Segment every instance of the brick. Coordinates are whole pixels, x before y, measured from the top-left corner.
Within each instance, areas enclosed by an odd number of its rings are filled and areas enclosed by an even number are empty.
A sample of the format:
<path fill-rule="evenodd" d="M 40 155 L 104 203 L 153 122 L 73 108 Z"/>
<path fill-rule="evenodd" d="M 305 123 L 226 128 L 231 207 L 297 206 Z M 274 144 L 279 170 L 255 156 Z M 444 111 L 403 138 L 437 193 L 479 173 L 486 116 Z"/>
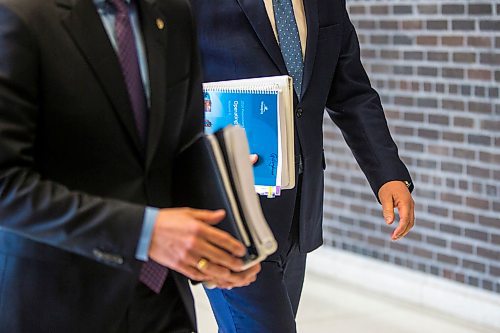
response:
<path fill-rule="evenodd" d="M 381 57 L 387 59 L 398 59 L 400 58 L 399 51 L 395 50 L 382 50 L 381 53 Z"/>
<path fill-rule="evenodd" d="M 452 23 L 452 29 L 455 31 L 470 31 L 475 30 L 476 22 L 473 20 L 453 20 Z"/>
<path fill-rule="evenodd" d="M 430 154 L 444 156 L 450 156 L 450 151 L 449 147 L 438 145 L 429 144 L 428 147 L 428 151 Z"/>
<path fill-rule="evenodd" d="M 485 272 L 486 270 L 486 266 L 482 263 L 476 261 L 464 259 L 462 260 L 462 264 L 465 269 L 471 269 L 480 272 Z"/>
<path fill-rule="evenodd" d="M 446 52 L 428 52 L 427 57 L 428 60 L 431 61 L 444 61 L 444 62 L 448 61 L 448 53 Z"/>
<path fill-rule="evenodd" d="M 371 20 L 360 20 L 359 22 L 358 20 L 357 28 L 362 29 L 375 29 L 376 25 L 375 26 L 375 21 Z"/>
<path fill-rule="evenodd" d="M 443 99 L 442 102 L 442 106 L 445 110 L 446 109 L 461 111 L 465 109 L 465 105 L 463 101 L 459 100 L 453 100 Z"/>
<path fill-rule="evenodd" d="M 492 6 L 489 4 L 469 4 L 468 7 L 468 14 L 471 15 L 483 15 L 492 14 Z"/>
<path fill-rule="evenodd" d="M 474 120 L 470 118 L 460 117 L 455 117 L 453 122 L 454 126 L 471 128 L 474 127 Z"/>
<path fill-rule="evenodd" d="M 480 62 L 481 64 L 496 65 L 500 65 L 500 53 L 496 53 L 490 52 L 492 53 L 481 53 L 480 56 Z"/>
<path fill-rule="evenodd" d="M 488 114 L 493 114 L 492 105 L 489 103 L 473 102 L 469 102 L 468 105 L 468 110 L 475 113 Z"/>
<path fill-rule="evenodd" d="M 393 43 L 396 45 L 411 45 L 414 43 L 414 39 L 412 36 L 400 35 L 395 35 L 393 38 Z"/>
<path fill-rule="evenodd" d="M 440 262 L 447 264 L 457 265 L 458 263 L 458 258 L 454 256 L 451 256 L 438 253 L 437 256 L 437 260 Z"/>
<path fill-rule="evenodd" d="M 429 205 L 428 210 L 429 213 L 435 215 L 446 217 L 450 214 L 447 213 L 449 213 L 448 209 L 443 207 L 440 207 Z"/>
<path fill-rule="evenodd" d="M 457 15 L 464 14 L 465 12 L 465 7 L 464 5 L 452 4 L 443 4 L 442 7 L 442 14 L 447 15 Z"/>
<path fill-rule="evenodd" d="M 464 39 L 463 37 L 455 36 L 445 36 L 443 37 L 442 38 L 442 44 L 448 46 L 462 46 L 464 43 Z"/>
<path fill-rule="evenodd" d="M 485 87 L 476 86 L 475 88 L 474 86 L 474 95 L 480 97 L 485 97 L 486 93 Z"/>
<path fill-rule="evenodd" d="M 372 49 L 368 49 L 364 48 L 361 51 L 361 57 L 364 58 L 376 58 L 376 51 Z"/>
<path fill-rule="evenodd" d="M 457 251 L 469 254 L 473 254 L 473 246 L 457 241 L 452 241 L 451 246 L 452 249 Z"/>
<path fill-rule="evenodd" d="M 476 60 L 476 55 L 475 53 L 467 52 L 458 52 L 453 54 L 453 60 L 454 62 L 465 63 L 474 63 Z"/>
<path fill-rule="evenodd" d="M 419 122 L 423 122 L 424 121 L 424 117 L 423 113 L 418 113 L 408 112 L 404 114 L 404 120 L 409 121 Z"/>
<path fill-rule="evenodd" d="M 492 281 L 490 280 L 482 280 L 481 283 L 482 288 L 486 290 L 493 291 L 494 291 L 494 285 Z"/>
<path fill-rule="evenodd" d="M 441 196 L 441 200 L 445 202 L 448 202 L 458 204 L 462 204 L 464 199 L 460 196 L 455 194 L 449 193 L 442 193 Z M 447 225 L 441 225 L 440 230 L 444 231 L 444 229 L 453 230 L 458 231 L 455 233 L 460 234 L 460 229 L 456 227 L 452 227 Z"/>
<path fill-rule="evenodd" d="M 465 236 L 470 238 L 483 241 L 487 241 L 488 237 L 488 234 L 484 232 L 475 230 L 473 229 L 465 229 Z"/>
<path fill-rule="evenodd" d="M 467 166 L 467 173 L 468 175 L 482 178 L 486 178 L 486 179 L 490 178 L 490 171 L 489 169 L 471 166 L 469 166 L 471 165 Z"/>
<path fill-rule="evenodd" d="M 447 30 L 448 28 L 448 22 L 444 20 L 435 20 L 431 21 L 427 21 L 426 27 L 430 30 Z"/>
<path fill-rule="evenodd" d="M 500 249 L 495 250 L 491 249 L 484 248 L 482 247 L 478 247 L 477 250 L 477 254 L 482 257 L 493 260 L 497 262 L 500 261 Z"/>
<path fill-rule="evenodd" d="M 442 135 L 443 140 L 457 142 L 464 142 L 465 139 L 464 134 L 460 133 L 450 132 L 443 132 Z"/>
<path fill-rule="evenodd" d="M 491 37 L 483 37 L 469 36 L 471 37 L 467 37 L 467 45 L 475 47 L 481 47 L 490 48 L 492 45 L 492 41 Z"/>
<path fill-rule="evenodd" d="M 464 70 L 460 68 L 443 68 L 442 71 L 442 75 L 444 78 L 448 78 L 463 79 L 464 77 Z"/>
<path fill-rule="evenodd" d="M 409 127 L 400 126 L 396 126 L 394 129 L 394 133 L 398 135 L 409 136 L 413 136 L 415 131 L 413 128 Z"/>
<path fill-rule="evenodd" d="M 418 30 L 422 29 L 423 25 L 423 22 L 418 20 L 406 20 L 402 22 L 402 28 L 405 30 Z"/>
<path fill-rule="evenodd" d="M 500 20 L 483 20 L 479 22 L 479 27 L 481 31 L 500 31 Z"/>
<path fill-rule="evenodd" d="M 370 42 L 373 44 L 377 44 L 379 45 L 384 44 L 388 44 L 389 42 L 389 37 L 386 35 L 374 35 L 370 37 Z"/>
<path fill-rule="evenodd" d="M 418 75 L 423 76 L 429 76 L 436 77 L 438 74 L 438 69 L 434 67 L 420 67 L 420 65 L 417 69 L 417 71 Z"/>
<path fill-rule="evenodd" d="M 420 51 L 405 51 L 404 54 L 404 59 L 409 60 L 423 60 L 423 57 L 424 53 Z"/>
<path fill-rule="evenodd" d="M 448 125 L 450 122 L 450 120 L 448 116 L 438 115 L 431 114 L 430 116 L 429 114 L 429 123 L 433 124 L 444 125 Z"/>
<path fill-rule="evenodd" d="M 389 7 L 384 5 L 374 5 L 376 6 L 372 6 L 370 9 L 371 14 L 388 14 L 389 12 Z"/>
<path fill-rule="evenodd" d="M 433 258 L 433 253 L 430 251 L 426 249 L 419 247 L 413 247 L 411 251 L 412 255 L 413 253 L 414 255 L 422 258 L 431 259 Z M 412 233 L 410 232 L 411 233 L 407 235 L 409 235 Z"/>
<path fill-rule="evenodd" d="M 393 69 L 394 74 L 403 75 L 412 75 L 413 73 L 413 67 L 409 66 L 394 66 Z"/>
<path fill-rule="evenodd" d="M 487 227 L 491 227 L 500 229 L 500 217 L 498 218 L 489 217 L 480 215 L 478 218 L 478 220 L 479 224 Z"/>
<path fill-rule="evenodd" d="M 349 5 L 349 12 L 351 15 L 364 14 L 365 14 L 366 7 L 364 6 L 355 6 L 351 5 L 350 7 Z"/>
<path fill-rule="evenodd" d="M 396 14 L 411 14 L 413 13 L 412 6 L 406 5 L 395 5 L 393 8 L 393 13 Z"/>
<path fill-rule="evenodd" d="M 381 29 L 394 30 L 398 30 L 398 22 L 393 20 L 389 21 L 385 20 L 379 22 L 379 28 Z"/>
<path fill-rule="evenodd" d="M 417 5 L 417 9 L 418 13 L 423 14 L 437 14 L 438 12 L 438 8 L 436 5 L 428 4 L 424 4 L 420 5 Z"/>
<path fill-rule="evenodd" d="M 470 69 L 467 71 L 467 75 L 469 79 L 479 80 L 490 81 L 492 78 L 493 72 L 489 70 Z"/>
<path fill-rule="evenodd" d="M 474 150 L 465 149 L 461 148 L 453 148 L 453 156 L 458 158 L 471 160 L 475 160 L 476 156 L 476 151 Z M 462 166 L 462 164 L 458 164 L 461 166 Z"/>
<path fill-rule="evenodd" d="M 424 146 L 421 144 L 415 143 L 411 143 L 411 142 L 409 143 L 405 143 L 404 146 L 405 150 L 417 152 L 423 152 L 424 150 Z"/>
<path fill-rule="evenodd" d="M 490 274 L 494 276 L 500 276 L 500 267 L 494 266 L 490 266 Z"/>
<path fill-rule="evenodd" d="M 466 283 L 470 285 L 475 287 L 479 287 L 479 279 L 475 277 L 471 276 L 468 276 L 467 279 Z"/>
<path fill-rule="evenodd" d="M 416 40 L 418 45 L 437 45 L 438 38 L 435 36 L 417 36 L 417 38 Z"/>
<path fill-rule="evenodd" d="M 489 209 L 489 204 L 487 200 L 480 199 L 473 197 L 470 197 L 466 198 L 466 205 L 470 207 L 482 209 Z"/>
<path fill-rule="evenodd" d="M 486 152 L 479 152 L 479 160 L 483 162 L 488 163 L 499 165 L 500 165 L 500 154 L 494 154 Z M 490 129 L 492 128 L 488 128 L 486 129 Z M 496 129 L 497 131 L 499 130 L 497 129 Z"/>
<path fill-rule="evenodd" d="M 468 134 L 468 143 L 473 144 L 487 146 L 491 146 L 492 139 L 490 136 L 482 135 L 474 135 L 470 134 L 469 136 Z"/>
<path fill-rule="evenodd" d="M 417 218 L 417 220 L 419 228 L 423 228 L 431 230 L 436 230 L 436 224 L 434 221 L 430 221 L 424 218 Z"/>
<path fill-rule="evenodd" d="M 417 166 L 420 168 L 425 168 L 435 170 L 437 166 L 437 162 L 433 160 L 421 159 L 417 159 Z"/>
<path fill-rule="evenodd" d="M 446 240 L 441 238 L 431 236 L 428 236 L 426 237 L 427 243 L 437 246 L 442 247 L 446 247 Z"/>
<path fill-rule="evenodd" d="M 417 106 L 421 107 L 430 108 L 437 108 L 438 103 L 437 99 L 431 98 L 418 98 L 417 101 Z"/>

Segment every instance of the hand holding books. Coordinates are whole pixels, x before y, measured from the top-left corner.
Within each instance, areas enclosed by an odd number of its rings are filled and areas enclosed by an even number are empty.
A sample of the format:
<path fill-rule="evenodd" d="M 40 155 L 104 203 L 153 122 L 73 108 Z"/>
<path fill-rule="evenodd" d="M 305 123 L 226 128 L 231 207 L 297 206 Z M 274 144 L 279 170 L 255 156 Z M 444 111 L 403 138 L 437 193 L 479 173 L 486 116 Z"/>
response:
<path fill-rule="evenodd" d="M 177 159 L 175 165 L 174 189 L 176 194 L 175 201 L 176 206 L 185 206 L 202 209 L 224 209 L 226 213 L 225 218 L 216 226 L 242 242 L 246 248 L 246 252 L 242 257 L 244 264 L 242 269 L 248 268 L 261 261 L 276 250 L 277 244 L 271 231 L 264 218 L 257 195 L 254 190 L 254 183 L 252 169 L 249 159 L 249 151 L 244 128 L 229 126 L 212 135 L 199 137 L 182 150 Z"/>

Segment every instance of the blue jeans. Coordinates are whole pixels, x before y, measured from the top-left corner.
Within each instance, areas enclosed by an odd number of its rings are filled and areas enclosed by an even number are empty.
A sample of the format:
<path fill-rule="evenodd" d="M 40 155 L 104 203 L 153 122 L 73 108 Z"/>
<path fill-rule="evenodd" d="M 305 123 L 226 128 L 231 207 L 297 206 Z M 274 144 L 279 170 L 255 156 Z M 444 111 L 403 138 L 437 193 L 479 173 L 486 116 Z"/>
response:
<path fill-rule="evenodd" d="M 206 293 L 209 299 L 219 327 L 219 333 L 292 333 L 296 332 L 295 320 L 303 285 L 305 270 L 306 254 L 300 254 L 297 246 L 293 245 L 290 251 L 286 255 L 272 256 L 279 258 L 262 262 L 262 269 L 258 276 L 256 281 L 249 286 L 230 290 L 216 289 L 206 289 Z"/>

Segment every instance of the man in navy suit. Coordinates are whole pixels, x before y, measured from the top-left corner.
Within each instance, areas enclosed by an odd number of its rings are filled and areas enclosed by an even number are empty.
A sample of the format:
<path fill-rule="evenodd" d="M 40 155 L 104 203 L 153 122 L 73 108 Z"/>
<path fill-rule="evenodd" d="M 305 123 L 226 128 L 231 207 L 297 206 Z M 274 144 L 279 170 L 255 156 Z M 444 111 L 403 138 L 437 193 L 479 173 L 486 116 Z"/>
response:
<path fill-rule="evenodd" d="M 359 45 L 354 28 L 349 19 L 344 0 L 192 0 L 193 10 L 197 16 L 198 31 L 205 82 L 289 74 L 294 80 L 295 141 L 297 186 L 292 190 L 283 190 L 281 196 L 273 199 L 260 198 L 267 219 L 279 243 L 279 250 L 264 262 L 256 282 L 247 287 L 228 290 L 219 289 L 207 290 L 221 332 L 287 333 L 296 331 L 295 320 L 304 278 L 306 254 L 322 244 L 323 171 L 325 167 L 322 126 L 324 109 L 341 130 L 358 163 L 365 174 L 378 200 L 382 203 L 383 215 L 388 225 L 394 221 L 394 208 L 398 209 L 400 216 L 399 224 L 392 234 L 392 239 L 397 240 L 409 232 L 414 222 L 414 205 L 410 192 L 413 188 L 410 175 L 398 156 L 397 148 L 390 135 L 378 94 L 372 88 L 360 61 Z"/>

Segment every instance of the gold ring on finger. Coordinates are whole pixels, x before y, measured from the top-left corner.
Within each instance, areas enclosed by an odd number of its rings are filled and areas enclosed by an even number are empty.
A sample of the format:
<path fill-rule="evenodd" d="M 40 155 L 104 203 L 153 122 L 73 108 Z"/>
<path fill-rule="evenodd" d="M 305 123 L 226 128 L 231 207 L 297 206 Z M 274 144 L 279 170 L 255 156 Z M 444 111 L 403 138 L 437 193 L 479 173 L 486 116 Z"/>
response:
<path fill-rule="evenodd" d="M 205 269 L 208 264 L 208 261 L 204 258 L 200 258 L 202 259 L 199 259 L 196 265 L 196 268 L 201 271 Z"/>

